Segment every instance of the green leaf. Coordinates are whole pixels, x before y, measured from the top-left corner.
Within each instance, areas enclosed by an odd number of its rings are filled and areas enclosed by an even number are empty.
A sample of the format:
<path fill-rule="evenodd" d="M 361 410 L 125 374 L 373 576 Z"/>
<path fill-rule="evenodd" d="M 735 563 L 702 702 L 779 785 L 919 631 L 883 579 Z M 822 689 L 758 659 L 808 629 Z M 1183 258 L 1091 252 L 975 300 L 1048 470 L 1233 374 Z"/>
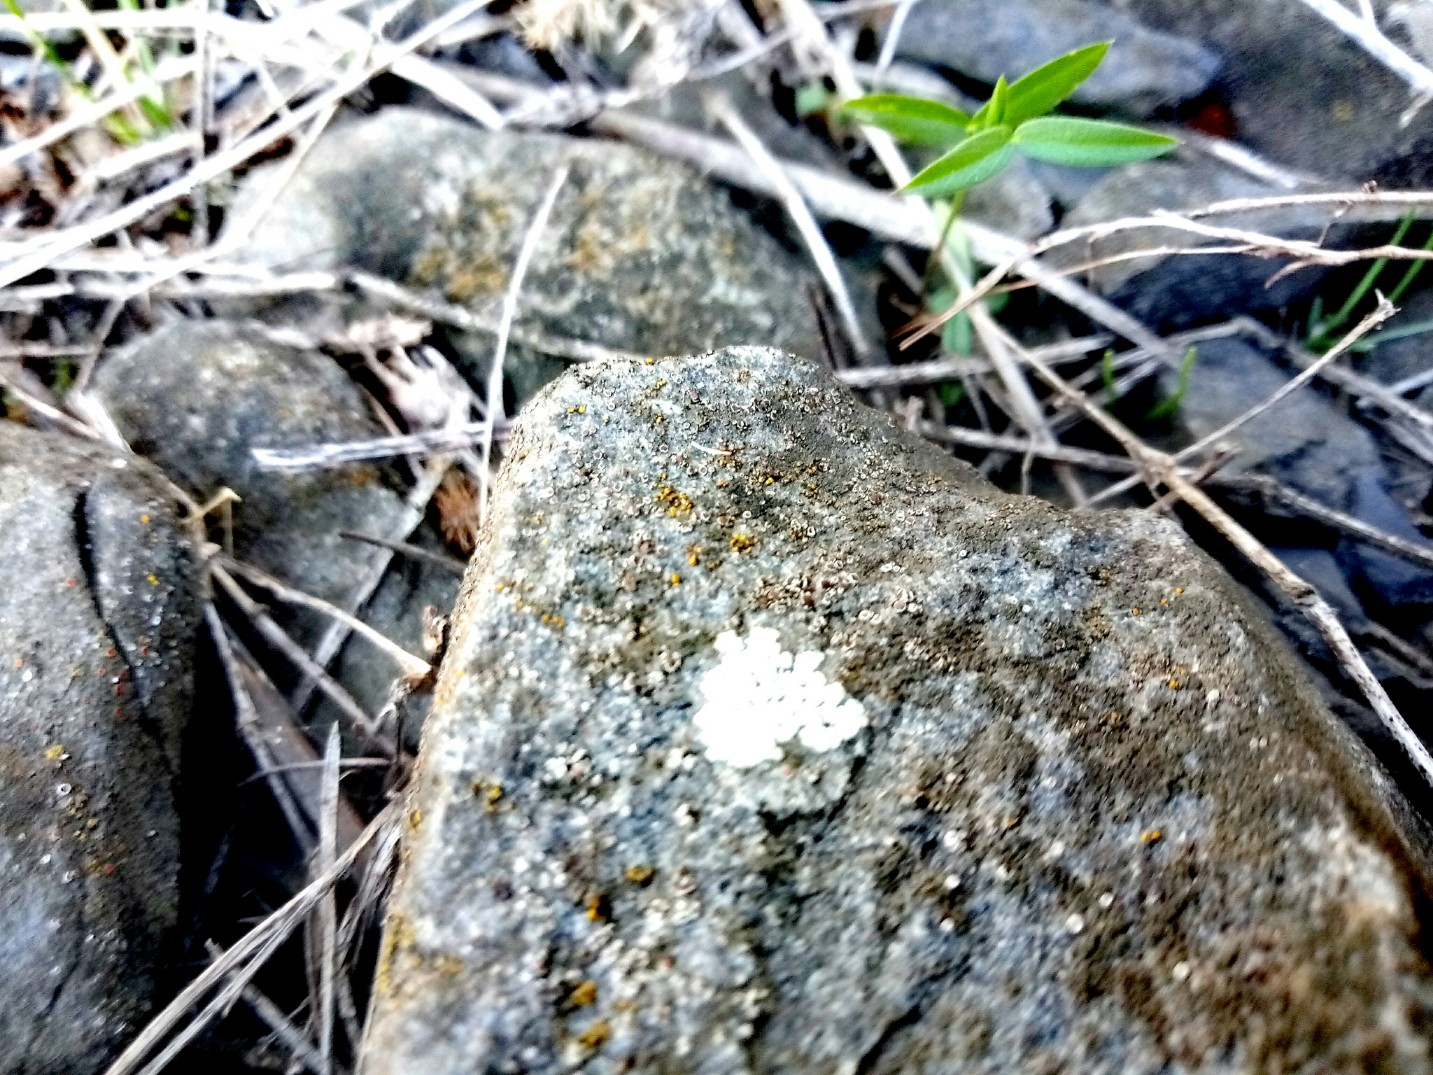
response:
<path fill-rule="evenodd" d="M 1025 121 L 1045 115 L 1070 96 L 1078 86 L 1088 79 L 1102 61 L 1111 42 L 1101 42 L 1077 49 L 1053 60 L 1020 78 L 1010 86 L 1004 120 L 1008 125 L 1017 126 Z"/>
<path fill-rule="evenodd" d="M 995 84 L 988 105 L 988 124 L 993 127 L 1005 123 L 1009 87 L 1003 75 L 1001 75 Z"/>
<path fill-rule="evenodd" d="M 1189 347 L 1186 352 L 1179 369 L 1176 391 L 1170 396 L 1157 403 L 1145 416 L 1147 421 L 1155 421 L 1169 418 L 1177 412 L 1189 388 L 1190 376 L 1197 354 L 1196 347 Z"/>
<path fill-rule="evenodd" d="M 1176 139 L 1134 127 L 1102 121 L 1063 117 L 1046 117 L 1026 121 L 1015 131 L 1012 142 L 1021 152 L 1033 158 L 1065 165 L 1088 167 L 1113 166 L 1157 157 L 1173 149 L 1178 143 Z"/>
<path fill-rule="evenodd" d="M 840 110 L 841 114 L 859 123 L 874 126 L 887 131 L 902 141 L 923 145 L 947 146 L 956 144 L 966 137 L 972 117 L 960 110 L 938 101 L 893 94 L 875 94 L 849 101 Z"/>
<path fill-rule="evenodd" d="M 974 134 L 915 176 L 903 189 L 930 197 L 946 196 L 970 188 L 995 176 L 1008 164 L 1012 156 L 1010 127 L 998 126 Z"/>

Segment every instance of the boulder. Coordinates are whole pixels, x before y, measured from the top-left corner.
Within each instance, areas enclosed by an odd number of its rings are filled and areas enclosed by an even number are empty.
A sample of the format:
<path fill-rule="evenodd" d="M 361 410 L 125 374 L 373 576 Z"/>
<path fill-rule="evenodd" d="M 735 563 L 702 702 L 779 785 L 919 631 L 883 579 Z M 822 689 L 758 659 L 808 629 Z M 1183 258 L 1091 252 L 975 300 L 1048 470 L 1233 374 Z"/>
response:
<path fill-rule="evenodd" d="M 170 982 L 179 900 L 179 824 L 174 812 L 181 737 L 192 702 L 193 647 L 199 618 L 200 566 L 174 497 L 154 469 L 133 457 L 0 420 L 0 545 L 5 551 L 0 600 L 0 938 L 0 1070 L 18 1075 L 58 1075 L 100 1071 L 142 1024 Z"/>
<path fill-rule="evenodd" d="M 506 373 L 520 402 L 563 368 L 560 340 L 576 339 L 639 355 L 681 353 L 727 344 L 771 342 L 814 358 L 822 348 L 799 261 L 731 204 L 730 197 L 690 169 L 618 143 L 541 133 L 489 132 L 453 118 L 409 108 L 386 108 L 375 115 L 338 126 L 318 142 L 257 227 L 242 254 L 248 262 L 280 271 L 353 267 L 375 273 L 460 306 L 493 327 L 521 244 L 546 188 L 560 168 L 570 168 L 525 278 Z M 474 382 L 485 385 L 495 339 L 486 331 L 453 330 L 450 339 Z M 269 188 L 273 177 L 260 169 L 236 195 L 235 217 Z"/>
<path fill-rule="evenodd" d="M 393 474 L 380 464 L 290 472 L 259 469 L 251 451 L 257 447 L 278 448 L 367 439 L 386 435 L 354 381 L 330 357 L 286 343 L 256 323 L 182 320 L 171 323 L 108 356 L 97 368 L 94 389 L 130 446 L 153 461 L 192 496 L 203 501 L 225 485 L 242 498 L 233 508 L 235 555 L 306 592 L 345 607 L 356 590 L 388 557 L 386 551 L 339 536 L 344 529 L 390 539 L 410 512 Z M 456 580 L 441 570 L 399 560 L 375 596 L 370 623 L 413 652 L 421 652 L 422 608 L 429 603 L 446 612 L 456 593 Z M 372 716 L 383 704 L 396 671 L 387 658 L 376 658 L 366 643 L 354 642 L 341 658 L 339 679 Z M 315 611 L 287 609 L 276 602 L 275 614 L 297 640 L 311 648 L 333 622 Z"/>
<path fill-rule="evenodd" d="M 1316 696 L 1301 668 L 1236 586 L 1168 521 L 1144 514 L 1070 515 L 1034 499 L 1009 496 L 856 401 L 816 366 L 770 349 L 732 348 L 691 358 L 600 362 L 572 371 L 526 408 L 499 481 L 494 512 L 463 587 L 409 806 L 400 876 L 389 908 L 365 1053 L 365 1075 L 476 1072 L 1247 1072 L 1432 1070 L 1433 975 L 1420 946 L 1429 924 L 1427 840 L 1389 780 Z"/>

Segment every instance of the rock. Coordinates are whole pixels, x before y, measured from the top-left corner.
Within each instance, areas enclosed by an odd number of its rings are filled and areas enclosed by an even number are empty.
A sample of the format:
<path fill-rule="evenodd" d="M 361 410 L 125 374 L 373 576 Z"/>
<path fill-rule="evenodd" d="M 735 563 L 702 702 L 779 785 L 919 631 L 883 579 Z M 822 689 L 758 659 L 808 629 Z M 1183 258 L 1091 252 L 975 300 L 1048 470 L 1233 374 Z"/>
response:
<path fill-rule="evenodd" d="M 1223 470 L 1232 474 L 1254 472 L 1269 475 L 1337 510 L 1350 510 L 1353 486 L 1362 472 L 1381 473 L 1380 454 L 1370 432 L 1340 409 L 1316 387 L 1309 386 L 1291 394 L 1269 410 L 1229 434 L 1226 442 L 1238 453 Z M 1183 434 L 1192 442 L 1214 432 L 1284 387 L 1292 376 L 1256 346 L 1234 337 L 1199 343 L 1186 390 L 1175 416 Z M 1161 387 L 1167 396 L 1177 390 L 1177 373 L 1167 370 L 1161 374 Z"/>
<path fill-rule="evenodd" d="M 1412 101 L 1412 93 L 1400 78 L 1303 3 L 1264 2 L 1231 4 L 1226 0 L 1108 0 L 1151 26 L 1215 48 L 1224 60 L 1218 86 L 1232 114 L 1235 137 L 1272 160 L 1334 179 L 1342 186 L 1374 179 L 1388 186 L 1427 186 L 1433 161 L 1427 150 L 1433 133 L 1433 117 L 1426 108 L 1405 128 L 1399 120 Z M 1373 6 L 1388 25 L 1389 0 L 1373 0 Z"/>
<path fill-rule="evenodd" d="M 899 56 L 951 69 L 970 78 L 992 85 L 1002 74 L 1011 81 L 1068 52 L 1099 41 L 1114 42 L 1103 64 L 1076 92 L 1072 102 L 1144 117 L 1159 108 L 1178 104 L 1202 93 L 1220 69 L 1219 55 L 1190 40 L 1149 29 L 1127 13 L 1084 0 L 925 0 L 911 7 L 896 50 Z"/>
<path fill-rule="evenodd" d="M 571 168 L 524 280 L 514 340 L 505 368 L 520 401 L 563 368 L 557 356 L 534 341 L 534 334 L 579 339 L 640 355 L 683 353 L 723 344 L 772 342 L 815 358 L 822 350 L 799 263 L 732 205 L 728 197 L 689 169 L 619 143 L 535 133 L 489 132 L 448 117 L 411 109 L 391 108 L 334 129 L 317 144 L 254 233 L 244 255 L 250 262 L 286 271 L 354 266 L 442 296 L 495 324 L 509 275 L 538 202 L 558 168 Z M 452 340 L 477 383 L 485 383 L 494 340 L 485 332 L 458 332 Z M 257 173 L 238 194 L 236 214 L 272 182 L 267 173 Z"/>
<path fill-rule="evenodd" d="M 156 473 L 139 459 L 0 421 L 0 545 L 6 552 L 0 599 L 0 897 L 5 910 L 0 922 L 0 1070 L 19 1075 L 100 1071 L 147 1017 L 167 982 L 179 896 L 179 839 L 174 807 L 181 737 L 192 699 L 193 645 L 198 623 L 199 564 L 173 499 Z"/>
<path fill-rule="evenodd" d="M 1389 479 L 1373 434 L 1315 387 L 1305 387 L 1229 435 L 1228 442 L 1238 453 L 1226 470 L 1230 473 L 1260 473 L 1274 478 L 1336 510 L 1342 510 L 1383 531 L 1417 542 L 1427 541 L 1389 491 Z M 1287 384 L 1290 375 L 1250 344 L 1231 338 L 1201 343 L 1178 412 L 1178 423 L 1190 440 L 1201 438 L 1228 423 Z M 1386 608 L 1433 605 L 1433 579 L 1425 567 L 1374 546 L 1345 537 L 1337 555 L 1366 598 Z M 1177 390 L 1177 373 L 1165 370 L 1160 377 L 1166 395 Z"/>
<path fill-rule="evenodd" d="M 212 321 L 175 321 L 108 357 L 98 368 L 93 387 L 130 446 L 159 465 L 180 486 L 201 501 L 226 485 L 242 498 L 233 508 L 236 555 L 308 593 L 342 605 L 384 556 L 382 550 L 338 536 L 343 529 L 389 538 L 408 513 L 403 498 L 386 469 L 371 465 L 288 473 L 259 469 L 251 453 L 255 447 L 280 447 L 365 439 L 385 435 L 353 381 L 327 356 L 283 343 L 258 324 Z M 456 580 L 441 572 L 405 564 L 384 584 L 394 592 L 375 596 L 373 626 L 416 653 L 420 648 L 422 606 L 431 603 L 446 611 L 456 591 Z M 387 659 L 376 659 L 365 643 L 351 643 L 338 676 L 371 715 L 381 707 L 396 671 Z M 332 622 L 317 613 L 287 610 L 280 603 L 273 611 L 298 641 L 311 647 Z"/>
<path fill-rule="evenodd" d="M 1280 308 L 1316 289 L 1327 273 L 1314 265 L 1286 275 L 1268 287 L 1269 280 L 1289 261 L 1238 254 L 1198 255 L 1177 254 L 1121 261 L 1093 269 L 1089 275 L 1093 287 L 1152 325 L 1180 327 L 1252 311 Z M 1184 211 L 1227 199 L 1278 196 L 1315 191 L 1313 184 L 1296 191 L 1272 187 L 1211 160 L 1178 158 L 1137 163 L 1111 171 L 1063 218 L 1064 227 L 1085 226 L 1163 210 Z M 1299 240 L 1317 240 L 1327 232 L 1328 246 L 1345 246 L 1368 219 L 1367 214 L 1337 214 L 1325 207 L 1302 206 L 1222 216 L 1213 223 Z M 1219 245 L 1219 240 L 1173 229 L 1148 228 L 1118 232 L 1091 244 L 1073 244 L 1057 251 L 1051 262 L 1067 266 L 1141 249 Z M 1386 241 L 1395 225 L 1379 225 L 1378 242 Z"/>
<path fill-rule="evenodd" d="M 768 349 L 735 348 L 691 359 L 596 363 L 571 372 L 527 408 L 498 486 L 494 519 L 466 579 L 408 814 L 407 842 L 380 958 L 364 1074 L 477 1072 L 1273 1072 L 1363 1069 L 1372 1057 L 1401 1072 L 1429 1072 L 1433 977 L 1419 947 L 1429 924 L 1427 843 L 1385 776 L 1317 698 L 1299 666 L 1225 574 L 1166 521 L 1141 514 L 1076 515 L 996 492 L 969 469 L 858 404 L 818 368 Z"/>

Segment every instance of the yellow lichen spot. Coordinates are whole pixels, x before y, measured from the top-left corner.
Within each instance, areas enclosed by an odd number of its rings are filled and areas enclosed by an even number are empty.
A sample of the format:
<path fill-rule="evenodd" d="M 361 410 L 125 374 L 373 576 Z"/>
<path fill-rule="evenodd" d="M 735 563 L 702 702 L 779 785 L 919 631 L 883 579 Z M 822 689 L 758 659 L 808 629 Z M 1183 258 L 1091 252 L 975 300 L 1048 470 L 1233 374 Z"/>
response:
<path fill-rule="evenodd" d="M 410 829 L 415 830 L 421 825 L 423 818 L 423 813 L 421 809 L 414 808 L 407 814 L 407 824 Z"/>
<path fill-rule="evenodd" d="M 144 513 L 139 516 L 139 519 L 142 524 L 148 524 L 151 520 L 151 515 Z"/>
<path fill-rule="evenodd" d="M 1131 608 L 1131 615 L 1136 616 L 1141 615 L 1141 608 Z"/>
<path fill-rule="evenodd" d="M 1163 832 L 1159 829 L 1150 829 L 1142 833 L 1140 838 L 1143 843 L 1147 845 L 1151 845 L 1160 842 L 1163 838 Z"/>
<path fill-rule="evenodd" d="M 741 533 L 736 533 L 731 536 L 728 542 L 729 547 L 731 551 L 739 554 L 749 552 L 755 548 L 757 543 L 755 538 L 747 534 Z"/>
<path fill-rule="evenodd" d="M 652 365 L 655 363 L 655 359 L 652 357 L 648 357 L 644 360 L 646 365 Z"/>
<path fill-rule="evenodd" d="M 668 579 L 671 586 L 676 587 L 680 586 L 682 581 L 681 575 L 677 572 L 673 572 Z"/>
<path fill-rule="evenodd" d="M 1356 115 L 1355 105 L 1347 100 L 1341 99 L 1334 102 L 1331 110 L 1333 119 L 1337 122 L 1344 123 L 1352 121 Z"/>
<path fill-rule="evenodd" d="M 49 761 L 61 761 L 66 755 L 65 747 L 61 744 L 57 743 L 51 745 L 44 750 L 44 757 Z"/>
<path fill-rule="evenodd" d="M 596 1002 L 598 994 L 598 988 L 595 981 L 589 979 L 581 982 L 571 990 L 568 999 L 569 1003 L 576 1007 L 584 1007 L 589 1006 Z"/>
<path fill-rule="evenodd" d="M 1181 688 L 1181 682 L 1176 678 L 1172 678 L 1168 680 L 1168 686 L 1175 691 Z"/>
<path fill-rule="evenodd" d="M 152 585 L 158 586 L 159 580 L 155 574 L 151 573 L 146 576 L 148 582 Z"/>
<path fill-rule="evenodd" d="M 610 920 L 610 903 L 607 897 L 601 894 L 592 894 L 587 897 L 585 904 L 586 915 L 589 921 L 597 922 Z"/>
<path fill-rule="evenodd" d="M 675 517 L 682 517 L 690 514 L 694 507 L 694 502 L 687 494 L 679 492 L 669 485 L 664 485 L 659 488 L 657 495 L 657 501 L 666 507 L 669 515 Z"/>
<path fill-rule="evenodd" d="M 540 620 L 545 624 L 560 629 L 565 627 L 565 618 L 561 614 L 553 613 L 543 613 Z"/>
<path fill-rule="evenodd" d="M 585 414 L 587 409 L 585 405 L 575 405 L 568 408 L 567 413 L 572 414 Z"/>
<path fill-rule="evenodd" d="M 702 561 L 703 549 L 699 546 L 693 544 L 688 547 L 687 552 L 687 561 L 690 566 L 699 566 Z"/>
<path fill-rule="evenodd" d="M 627 868 L 624 874 L 625 879 L 630 883 L 643 886 L 649 883 L 656 872 L 652 866 L 645 864 L 638 864 Z"/>
<path fill-rule="evenodd" d="M 1177 595 L 1181 595 L 1185 592 L 1183 587 L 1176 587 L 1173 592 Z"/>
<path fill-rule="evenodd" d="M 599 1020 L 587 1028 L 577 1039 L 580 1045 L 593 1050 L 599 1049 L 611 1036 L 610 1026 L 606 1020 Z"/>

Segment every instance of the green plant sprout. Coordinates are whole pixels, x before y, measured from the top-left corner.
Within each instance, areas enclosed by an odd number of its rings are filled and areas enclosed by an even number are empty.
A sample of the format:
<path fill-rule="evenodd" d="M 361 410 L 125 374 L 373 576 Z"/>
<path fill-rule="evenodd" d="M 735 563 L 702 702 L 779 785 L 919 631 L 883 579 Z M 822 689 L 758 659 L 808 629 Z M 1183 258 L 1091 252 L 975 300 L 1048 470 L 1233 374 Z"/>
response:
<path fill-rule="evenodd" d="M 1197 354 L 1196 347 L 1189 347 L 1184 355 L 1180 365 L 1175 392 L 1162 400 L 1149 410 L 1145 416 L 1146 421 L 1157 421 L 1171 417 L 1177 412 L 1189 389 L 1191 374 Z"/>
<path fill-rule="evenodd" d="M 1100 120 L 1047 115 L 1091 76 L 1103 59 L 1111 43 L 1101 42 L 1077 49 L 1008 84 L 1003 76 L 996 82 L 990 99 L 973 115 L 936 100 L 893 94 L 868 95 L 845 103 L 840 112 L 857 122 L 880 128 L 909 143 L 950 148 L 940 158 L 917 174 L 903 190 L 930 198 L 955 196 L 996 176 L 1009 165 L 1016 151 L 1033 159 L 1080 167 L 1108 167 L 1157 157 L 1177 147 L 1176 139 L 1139 128 Z"/>
<path fill-rule="evenodd" d="M 1090 77 L 1106 56 L 1109 41 L 1079 48 L 1042 66 L 1009 84 L 1002 75 L 995 84 L 991 96 L 973 115 L 938 100 L 894 94 L 872 94 L 848 101 L 838 113 L 854 122 L 879 128 L 907 143 L 945 148 L 946 152 L 916 175 L 902 190 L 939 202 L 945 222 L 931 261 L 936 264 L 962 208 L 966 191 L 994 178 L 1010 164 L 1017 152 L 1035 160 L 1080 167 L 1109 167 L 1158 157 L 1179 145 L 1176 139 L 1132 126 L 1098 120 L 1048 115 Z M 970 323 L 964 313 L 948 322 L 943 337 L 948 348 L 969 354 Z M 973 262 L 959 241 L 950 250 L 967 279 L 973 277 Z M 953 298 L 932 313 L 948 309 Z M 932 308 L 941 292 L 931 293 Z"/>
<path fill-rule="evenodd" d="M 1306 335 L 1306 346 L 1311 352 L 1322 353 L 1335 345 L 1343 328 L 1351 321 L 1356 311 L 1388 266 L 1389 258 L 1379 258 L 1372 262 L 1346 300 L 1331 316 L 1324 317 L 1322 296 L 1317 296 L 1312 303 Z M 1366 353 L 1384 342 L 1425 333 L 1433 329 L 1433 321 L 1425 320 L 1369 335 L 1355 343 L 1350 349 L 1355 353 Z M 1408 265 L 1387 296 L 1388 301 L 1396 305 L 1416 279 L 1425 263 L 1423 259 L 1413 259 Z M 1411 210 L 1402 219 L 1388 244 L 1397 247 L 1402 241 L 1417 218 Z M 1419 249 L 1433 251 L 1433 230 Z"/>

